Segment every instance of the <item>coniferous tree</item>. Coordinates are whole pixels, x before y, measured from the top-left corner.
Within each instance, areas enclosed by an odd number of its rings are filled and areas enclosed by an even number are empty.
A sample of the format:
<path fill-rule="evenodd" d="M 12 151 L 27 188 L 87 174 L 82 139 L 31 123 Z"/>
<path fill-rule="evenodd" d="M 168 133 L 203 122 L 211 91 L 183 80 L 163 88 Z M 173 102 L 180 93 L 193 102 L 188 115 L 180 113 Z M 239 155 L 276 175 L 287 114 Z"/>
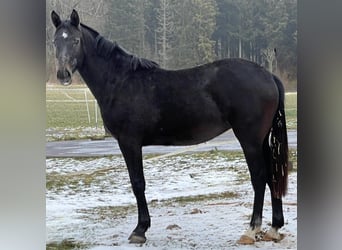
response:
<path fill-rule="evenodd" d="M 165 0 L 159 0 L 159 5 L 157 9 L 157 15 L 158 27 L 156 31 L 158 44 L 158 52 L 161 64 L 163 67 L 167 67 L 169 61 L 172 57 L 171 51 L 172 49 L 172 40 L 174 37 L 175 24 L 174 23 L 174 10 L 171 1 Z"/>
<path fill-rule="evenodd" d="M 297 13 L 297 0 L 291 0 L 138 0 L 101 0 L 97 1 L 85 0 L 81 1 L 73 0 L 47 0 L 46 51 L 47 75 L 55 77 L 54 56 L 54 49 L 52 39 L 54 30 L 50 20 L 50 13 L 52 9 L 58 12 L 62 18 L 68 18 L 73 8 L 77 9 L 83 23 L 87 24 L 97 30 L 104 36 L 111 40 L 116 41 L 127 50 L 140 56 L 152 59 L 169 68 L 185 68 L 223 58 L 242 57 L 266 66 L 270 65 L 270 70 L 278 69 L 281 74 L 292 79 L 296 79 Z M 277 54 L 273 53 L 276 47 Z"/>
<path fill-rule="evenodd" d="M 214 47 L 216 42 L 211 38 L 215 30 L 216 25 L 217 5 L 215 0 L 192 0 L 194 10 L 192 23 L 193 31 L 195 31 L 194 37 L 195 37 L 195 60 L 196 64 L 201 64 L 209 62 L 215 60 L 216 57 Z"/>

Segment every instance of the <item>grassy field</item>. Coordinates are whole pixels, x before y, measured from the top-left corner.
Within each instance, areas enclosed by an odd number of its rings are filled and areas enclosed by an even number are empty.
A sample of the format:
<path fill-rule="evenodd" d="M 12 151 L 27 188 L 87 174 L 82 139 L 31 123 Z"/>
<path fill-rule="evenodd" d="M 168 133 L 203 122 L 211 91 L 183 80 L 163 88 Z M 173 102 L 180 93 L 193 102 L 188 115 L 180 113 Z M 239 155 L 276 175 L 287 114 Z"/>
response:
<path fill-rule="evenodd" d="M 289 92 L 291 93 L 286 93 L 285 100 L 285 107 L 287 124 L 287 128 L 290 129 L 297 129 L 297 92 Z"/>
<path fill-rule="evenodd" d="M 102 121 L 99 110 L 95 102 L 95 100 L 89 89 L 82 85 L 72 85 L 68 87 L 64 87 L 60 85 L 55 85 L 46 87 L 46 97 L 47 119 L 47 128 L 66 128 L 89 127 L 96 127 L 96 125 L 100 127 L 102 126 Z M 97 113 L 97 117 L 98 119 L 96 124 L 96 111 Z M 88 100 L 88 108 L 87 105 L 86 100 Z M 87 114 L 89 109 L 89 115 Z M 95 108 L 97 109 L 95 112 Z"/>
<path fill-rule="evenodd" d="M 100 135 L 104 135 L 103 125 L 99 109 L 94 98 L 88 88 L 84 85 L 78 85 L 76 84 L 66 87 L 59 85 L 47 85 L 46 92 L 46 104 L 47 124 L 46 124 L 48 140 L 65 139 L 74 139 L 92 137 Z M 297 92 L 286 93 L 286 112 L 288 129 L 297 129 Z M 88 99 L 88 107 L 86 101 Z"/>

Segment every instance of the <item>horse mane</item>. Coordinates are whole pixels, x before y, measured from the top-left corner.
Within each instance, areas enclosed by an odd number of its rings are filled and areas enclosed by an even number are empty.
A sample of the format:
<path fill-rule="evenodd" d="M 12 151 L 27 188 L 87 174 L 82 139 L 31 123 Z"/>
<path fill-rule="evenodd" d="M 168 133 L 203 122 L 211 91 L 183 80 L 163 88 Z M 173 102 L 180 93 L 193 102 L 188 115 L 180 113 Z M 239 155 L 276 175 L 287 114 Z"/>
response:
<path fill-rule="evenodd" d="M 97 55 L 107 60 L 113 60 L 117 64 L 123 64 L 128 65 L 129 69 L 135 71 L 139 69 L 148 69 L 159 68 L 159 65 L 154 61 L 143 58 L 138 57 L 128 52 L 123 48 L 116 43 L 109 40 L 100 35 L 97 31 L 92 28 L 81 23 L 81 27 L 88 29 L 95 37 L 95 43 L 94 47 L 96 51 Z"/>

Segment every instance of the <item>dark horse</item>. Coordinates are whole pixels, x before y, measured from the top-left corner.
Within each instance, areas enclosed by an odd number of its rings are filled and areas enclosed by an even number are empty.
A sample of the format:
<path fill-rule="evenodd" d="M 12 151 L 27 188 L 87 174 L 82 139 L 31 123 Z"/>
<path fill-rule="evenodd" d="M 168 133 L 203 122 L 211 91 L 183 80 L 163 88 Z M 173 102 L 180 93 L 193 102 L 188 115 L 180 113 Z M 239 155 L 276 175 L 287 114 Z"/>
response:
<path fill-rule="evenodd" d="M 281 198 L 285 195 L 287 187 L 288 150 L 284 106 L 284 89 L 279 79 L 257 64 L 241 59 L 225 59 L 193 68 L 173 71 L 160 68 L 156 62 L 134 56 L 126 51 L 117 44 L 107 40 L 93 29 L 81 23 L 77 12 L 73 10 L 69 20 L 62 21 L 56 12 L 51 13 L 52 22 L 56 28 L 54 39 L 57 61 L 57 77 L 62 84 L 67 85 L 71 83 L 72 73 L 78 70 L 82 77 L 97 100 L 105 126 L 117 140 L 126 163 L 133 191 L 137 201 L 138 215 L 138 224 L 129 238 L 131 243 L 142 243 L 146 241 L 145 233 L 150 226 L 150 217 L 145 196 L 145 183 L 142 156 L 142 146 L 151 145 L 189 145 L 201 143 L 211 139 L 232 128 L 242 147 L 248 166 L 254 191 L 254 204 L 250 227 L 240 239 L 240 243 L 249 244 L 255 242 L 255 235 L 261 227 L 265 188 L 267 183 L 272 193 L 272 227 L 266 234 L 267 239 L 280 240 L 278 229 L 284 225 L 284 221 Z"/>

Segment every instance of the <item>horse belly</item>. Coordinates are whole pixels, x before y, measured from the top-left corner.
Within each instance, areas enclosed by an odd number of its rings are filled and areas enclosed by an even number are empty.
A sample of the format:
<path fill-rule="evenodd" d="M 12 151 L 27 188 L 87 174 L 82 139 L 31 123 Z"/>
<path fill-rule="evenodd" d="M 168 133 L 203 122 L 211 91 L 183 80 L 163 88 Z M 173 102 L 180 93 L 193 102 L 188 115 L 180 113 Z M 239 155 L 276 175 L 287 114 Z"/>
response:
<path fill-rule="evenodd" d="M 184 146 L 197 144 L 202 143 L 214 138 L 219 135 L 231 128 L 230 124 L 222 122 L 217 123 L 200 123 L 193 126 L 183 126 L 169 128 L 167 127 L 158 127 L 158 133 L 154 133 L 154 135 L 149 138 L 147 145 L 165 145 Z"/>
<path fill-rule="evenodd" d="M 201 125 L 190 130 L 189 133 L 192 137 L 188 140 L 183 141 L 181 140 L 177 143 L 181 143 L 179 144 L 174 144 L 177 145 L 190 145 L 202 143 L 212 139 L 216 137 L 226 131 L 231 127 L 226 124 L 221 123 L 223 124 L 213 124 Z"/>

